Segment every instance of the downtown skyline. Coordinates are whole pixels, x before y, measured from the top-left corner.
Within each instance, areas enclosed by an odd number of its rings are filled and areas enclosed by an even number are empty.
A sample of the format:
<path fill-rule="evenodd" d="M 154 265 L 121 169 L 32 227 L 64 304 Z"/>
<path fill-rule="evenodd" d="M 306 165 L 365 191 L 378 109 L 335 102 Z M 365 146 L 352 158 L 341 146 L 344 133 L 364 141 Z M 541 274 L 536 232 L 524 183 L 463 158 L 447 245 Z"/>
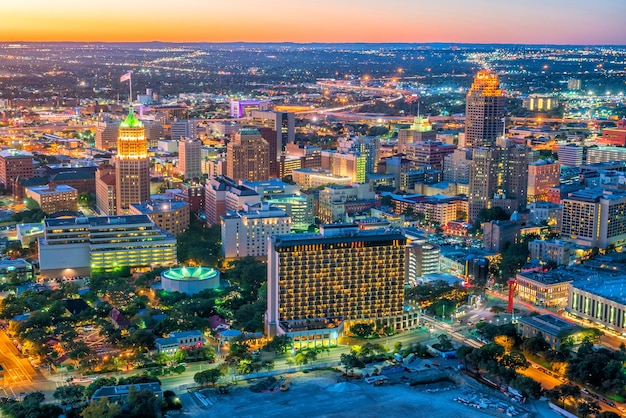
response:
<path fill-rule="evenodd" d="M 471 2 L 452 0 L 443 6 L 431 3 L 394 0 L 382 4 L 373 0 L 334 2 L 323 0 L 302 4 L 279 0 L 261 2 L 209 3 L 193 0 L 183 0 L 174 7 L 162 0 L 156 0 L 147 8 L 117 0 L 110 0 L 105 8 L 91 9 L 76 0 L 60 0 L 52 5 L 42 0 L 31 0 L 26 4 L 8 4 L 3 6 L 3 24 L 0 28 L 0 42 L 60 42 L 65 41 L 88 42 L 286 42 L 309 43 L 316 42 L 339 43 L 361 42 L 372 43 L 466 43 L 616 45 L 625 43 L 626 31 L 619 18 L 626 12 L 626 3 L 613 0 L 600 0 L 592 3 L 584 0 L 567 1 L 553 0 L 545 2 L 534 0 L 519 3 L 482 0 Z"/>

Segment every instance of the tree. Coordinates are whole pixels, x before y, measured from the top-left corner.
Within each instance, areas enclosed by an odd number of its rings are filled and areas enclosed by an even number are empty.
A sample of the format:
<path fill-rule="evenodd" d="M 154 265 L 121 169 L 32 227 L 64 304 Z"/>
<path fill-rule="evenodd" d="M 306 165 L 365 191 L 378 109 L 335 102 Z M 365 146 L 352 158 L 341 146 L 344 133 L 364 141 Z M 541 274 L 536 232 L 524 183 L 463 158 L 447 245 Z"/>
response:
<path fill-rule="evenodd" d="M 447 334 L 441 334 L 437 337 L 440 345 L 443 352 L 452 350 L 453 346 L 452 342 L 450 338 Z"/>
<path fill-rule="evenodd" d="M 523 341 L 521 347 L 523 351 L 529 354 L 538 354 L 544 352 L 550 348 L 550 344 L 544 339 L 543 333 L 539 332 L 534 336 L 527 339 Z"/>
<path fill-rule="evenodd" d="M 596 413 L 596 418 L 620 418 L 620 415 L 612 411 L 604 411 L 597 414 Z"/>
<path fill-rule="evenodd" d="M 515 344 L 515 340 L 513 337 L 506 335 L 498 335 L 494 337 L 494 341 L 496 344 L 501 345 L 504 349 L 505 353 L 509 353 Z"/>
<path fill-rule="evenodd" d="M 567 399 L 571 397 L 580 397 L 580 390 L 578 386 L 571 384 L 563 384 L 555 387 L 551 390 L 547 391 L 546 394 L 549 398 L 553 399 L 556 401 L 561 401 L 561 406 L 564 407 Z"/>
<path fill-rule="evenodd" d="M 542 392 L 542 388 L 540 383 L 529 377 L 521 375 L 517 375 L 515 379 L 511 382 L 511 386 L 520 391 L 525 397 L 533 399 L 540 399 Z"/>
<path fill-rule="evenodd" d="M 586 400 L 580 400 L 578 403 L 577 410 L 578 414 L 582 416 L 582 418 L 585 418 L 592 413 L 595 417 L 601 409 L 598 402 L 594 400 L 590 401 Z"/>
<path fill-rule="evenodd" d="M 53 398 L 60 400 L 62 405 L 69 405 L 72 410 L 75 405 L 79 403 L 85 399 L 85 387 L 78 385 L 76 386 L 62 386 L 57 388 L 53 394 Z"/>
<path fill-rule="evenodd" d="M 81 413 L 81 418 L 116 418 L 121 415 L 122 411 L 122 407 L 116 403 L 111 403 L 108 399 L 104 398 L 99 399 L 91 402 Z"/>
<path fill-rule="evenodd" d="M 210 369 L 196 373 L 194 376 L 194 382 L 202 386 L 205 386 L 209 384 L 215 385 L 223 375 L 222 370 L 218 368 Z"/>
<path fill-rule="evenodd" d="M 130 406 L 130 417 L 137 418 L 149 418 L 160 417 L 160 407 L 156 398 L 150 390 L 136 390 L 135 386 L 129 387 L 128 402 Z"/>
<path fill-rule="evenodd" d="M 352 374 L 355 368 L 364 368 L 365 366 L 364 362 L 357 355 L 353 353 L 343 353 L 340 357 L 340 362 L 344 367 L 347 375 Z"/>
<path fill-rule="evenodd" d="M 499 362 L 504 366 L 510 368 L 514 370 L 520 369 L 524 369 L 529 368 L 530 364 L 525 357 L 521 352 L 514 351 L 509 354 L 504 354 Z"/>
<path fill-rule="evenodd" d="M 371 336 L 374 332 L 374 325 L 370 323 L 356 323 L 351 326 L 350 331 L 355 335 L 362 338 L 366 338 Z"/>
<path fill-rule="evenodd" d="M 293 343 L 292 338 L 287 335 L 278 335 L 274 337 L 269 343 L 265 345 L 263 349 L 266 351 L 272 351 L 278 354 L 283 354 L 293 347 Z"/>
<path fill-rule="evenodd" d="M 86 387 L 84 395 L 87 399 L 91 398 L 96 391 L 100 388 L 104 386 L 114 386 L 117 382 L 116 378 L 112 377 L 106 378 L 99 378 L 94 381 Z"/>

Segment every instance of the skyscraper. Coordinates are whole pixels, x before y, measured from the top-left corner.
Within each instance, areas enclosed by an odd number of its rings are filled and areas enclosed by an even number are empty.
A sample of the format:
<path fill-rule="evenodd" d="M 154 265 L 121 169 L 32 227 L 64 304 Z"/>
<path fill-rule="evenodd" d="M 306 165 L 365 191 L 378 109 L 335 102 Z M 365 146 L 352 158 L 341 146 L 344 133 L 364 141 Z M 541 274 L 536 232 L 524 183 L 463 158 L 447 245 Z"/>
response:
<path fill-rule="evenodd" d="M 410 128 L 398 130 L 398 138 L 397 145 L 398 153 L 406 153 L 405 148 L 406 144 L 423 141 L 436 141 L 436 131 L 433 130 L 432 126 L 427 118 L 416 116 L 413 123 Z"/>
<path fill-rule="evenodd" d="M 178 143 L 179 161 L 179 171 L 183 176 L 185 180 L 189 180 L 195 177 L 199 178 L 202 176 L 201 165 L 201 150 L 202 144 L 201 140 L 182 138 Z"/>
<path fill-rule="evenodd" d="M 232 140 L 227 146 L 227 166 L 226 168 L 227 176 L 236 182 L 240 180 L 255 181 L 261 181 L 269 179 L 269 145 L 267 141 L 262 138 L 258 130 L 254 128 L 243 128 L 233 134 Z"/>
<path fill-rule="evenodd" d="M 131 106 L 127 118 L 120 124 L 117 148 L 117 153 L 115 166 L 116 170 L 116 184 L 117 210 L 118 214 L 123 214 L 128 212 L 130 204 L 143 202 L 148 200 L 150 195 L 150 163 L 146 138 L 143 124 L 135 115 Z"/>
<path fill-rule="evenodd" d="M 497 138 L 503 135 L 504 131 L 504 98 L 497 75 L 485 70 L 478 72 L 470 89 L 467 95 L 466 100 L 465 143 L 466 147 L 471 148 L 475 148 L 481 146 L 495 145 Z"/>

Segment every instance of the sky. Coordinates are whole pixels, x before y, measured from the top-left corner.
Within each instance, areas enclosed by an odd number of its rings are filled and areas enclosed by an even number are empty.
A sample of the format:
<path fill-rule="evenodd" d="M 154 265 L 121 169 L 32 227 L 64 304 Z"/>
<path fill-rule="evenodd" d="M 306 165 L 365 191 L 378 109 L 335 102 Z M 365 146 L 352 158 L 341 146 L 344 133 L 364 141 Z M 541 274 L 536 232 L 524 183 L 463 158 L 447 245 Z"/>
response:
<path fill-rule="evenodd" d="M 126 42 L 149 41 L 180 42 L 372 42 L 408 42 L 570 44 L 590 45 L 605 44 L 626 45 L 626 0 L 330 0 L 109 0 L 98 2 L 79 0 L 3 0 L 0 9 L 0 41 L 47 41 Z"/>

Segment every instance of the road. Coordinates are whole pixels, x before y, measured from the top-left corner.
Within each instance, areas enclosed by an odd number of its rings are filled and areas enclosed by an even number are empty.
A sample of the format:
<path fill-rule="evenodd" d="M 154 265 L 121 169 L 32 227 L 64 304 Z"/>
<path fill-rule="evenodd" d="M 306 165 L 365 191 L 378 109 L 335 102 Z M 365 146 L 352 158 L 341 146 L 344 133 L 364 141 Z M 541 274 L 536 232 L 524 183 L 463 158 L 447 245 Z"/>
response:
<path fill-rule="evenodd" d="M 0 364 L 4 370 L 4 378 L 3 387 L 10 387 L 18 383 L 25 382 L 32 382 L 36 380 L 43 380 L 41 376 L 37 374 L 35 370 L 28 360 L 28 359 L 21 357 L 17 349 L 4 331 L 0 331 Z"/>

